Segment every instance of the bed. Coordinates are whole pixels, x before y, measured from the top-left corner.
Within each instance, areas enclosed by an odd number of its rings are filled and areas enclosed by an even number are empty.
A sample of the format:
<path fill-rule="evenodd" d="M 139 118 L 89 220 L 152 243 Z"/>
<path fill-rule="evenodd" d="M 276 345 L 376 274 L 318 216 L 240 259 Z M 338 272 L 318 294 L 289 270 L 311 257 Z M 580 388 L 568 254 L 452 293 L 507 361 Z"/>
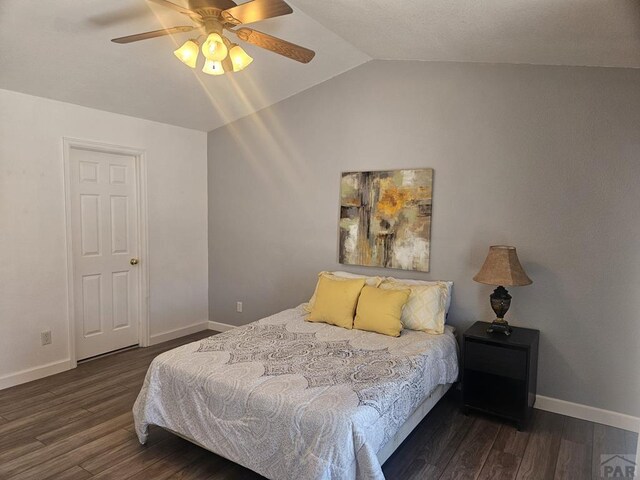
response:
<path fill-rule="evenodd" d="M 299 306 L 252 323 L 166 352 L 156 357 L 150 366 L 133 410 L 136 432 L 141 443 L 146 443 L 149 425 L 158 425 L 226 458 L 272 479 L 384 479 L 381 466 L 458 377 L 458 354 L 453 329 L 447 326 L 444 335 L 430 335 L 422 332 L 405 330 L 396 338 L 369 332 L 345 329 L 325 324 L 304 322 L 306 312 Z"/>

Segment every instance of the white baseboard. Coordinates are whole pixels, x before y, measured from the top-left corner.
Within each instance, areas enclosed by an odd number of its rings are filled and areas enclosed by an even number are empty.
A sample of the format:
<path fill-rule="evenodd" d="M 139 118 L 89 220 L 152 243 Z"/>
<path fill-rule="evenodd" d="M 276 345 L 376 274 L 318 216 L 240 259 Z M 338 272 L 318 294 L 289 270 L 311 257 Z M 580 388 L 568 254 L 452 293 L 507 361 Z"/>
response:
<path fill-rule="evenodd" d="M 566 401 L 548 397 L 537 395 L 536 398 L 535 408 L 572 417 L 606 425 L 634 432 L 638 432 L 640 427 L 640 418 L 635 417 L 625 414 L 611 411 L 589 406 Z"/>
<path fill-rule="evenodd" d="M 223 332 L 236 328 L 236 326 L 228 324 L 213 321 L 209 321 L 208 324 L 208 328 L 215 331 L 219 332 Z"/>
<path fill-rule="evenodd" d="M 150 335 L 150 346 L 154 345 L 178 338 L 208 329 L 208 320 L 200 322 L 168 331 L 156 334 Z"/>
<path fill-rule="evenodd" d="M 72 362 L 68 359 L 65 360 L 51 363 L 27 369 L 0 377 L 0 390 L 25 383 L 43 378 L 52 375 L 66 371 L 72 368 Z"/>

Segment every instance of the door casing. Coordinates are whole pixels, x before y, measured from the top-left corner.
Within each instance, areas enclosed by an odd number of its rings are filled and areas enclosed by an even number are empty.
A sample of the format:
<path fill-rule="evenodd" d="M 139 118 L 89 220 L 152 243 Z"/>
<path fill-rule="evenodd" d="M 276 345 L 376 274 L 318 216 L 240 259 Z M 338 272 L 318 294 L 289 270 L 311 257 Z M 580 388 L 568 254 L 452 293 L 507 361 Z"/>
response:
<path fill-rule="evenodd" d="M 75 368 L 77 364 L 75 338 L 76 321 L 75 316 L 73 243 L 72 236 L 71 195 L 70 154 L 72 149 L 87 150 L 119 155 L 127 155 L 134 158 L 134 167 L 136 175 L 137 209 L 137 216 L 140 266 L 138 285 L 139 292 L 138 307 L 139 343 L 142 348 L 150 345 L 149 324 L 149 270 L 148 233 L 146 157 L 146 152 L 140 149 L 72 138 L 63 137 L 63 146 L 66 236 L 68 317 L 69 326 L 68 330 L 69 358 L 70 368 Z"/>

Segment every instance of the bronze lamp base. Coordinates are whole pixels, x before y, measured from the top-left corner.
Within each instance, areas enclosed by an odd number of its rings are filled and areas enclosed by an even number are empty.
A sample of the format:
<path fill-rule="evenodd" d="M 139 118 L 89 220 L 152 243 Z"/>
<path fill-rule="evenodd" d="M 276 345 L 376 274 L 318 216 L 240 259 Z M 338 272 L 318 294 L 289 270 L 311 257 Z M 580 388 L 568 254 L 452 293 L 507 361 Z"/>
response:
<path fill-rule="evenodd" d="M 487 333 L 501 333 L 507 336 L 511 336 L 512 329 L 504 318 L 505 315 L 509 309 L 512 297 L 503 286 L 498 286 L 490 296 L 490 300 L 491 306 L 496 315 L 496 319 L 492 322 L 491 326 L 487 329 Z"/>
<path fill-rule="evenodd" d="M 500 319 L 495 319 L 492 323 L 487 329 L 487 333 L 502 333 L 507 336 L 510 336 L 512 332 L 512 328 L 509 325 L 507 321 L 500 321 Z"/>

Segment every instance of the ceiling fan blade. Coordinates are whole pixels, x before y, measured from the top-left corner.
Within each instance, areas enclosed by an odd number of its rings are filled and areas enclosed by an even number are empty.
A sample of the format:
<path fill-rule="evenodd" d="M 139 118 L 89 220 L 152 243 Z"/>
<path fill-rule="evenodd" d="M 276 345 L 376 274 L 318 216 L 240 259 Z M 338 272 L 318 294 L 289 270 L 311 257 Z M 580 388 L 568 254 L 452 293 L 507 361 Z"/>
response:
<path fill-rule="evenodd" d="M 314 51 L 258 31 L 247 28 L 241 28 L 236 30 L 229 30 L 236 34 L 239 39 L 268 50 L 292 59 L 302 63 L 307 63 L 311 61 L 315 55 Z"/>
<path fill-rule="evenodd" d="M 192 26 L 178 26 L 165 29 L 158 30 L 122 37 L 116 38 L 111 40 L 112 42 L 121 44 L 125 44 L 147 39 L 153 38 L 161 36 L 192 31 L 198 27 Z"/>
<path fill-rule="evenodd" d="M 138 5 L 125 7 L 108 12 L 93 15 L 87 18 L 93 24 L 102 27 L 106 27 L 127 21 L 144 17 L 150 14 L 148 7 L 143 4 L 136 4 Z"/>
<path fill-rule="evenodd" d="M 195 12 L 191 10 L 171 2 L 167 0 L 146 0 L 151 2 L 174 10 L 184 14 L 190 16 L 200 17 L 200 15 Z"/>
<path fill-rule="evenodd" d="M 257 21 L 289 14 L 293 12 L 292 8 L 282 0 L 253 0 L 228 9 L 222 12 L 223 19 L 227 22 L 235 25 L 252 23 Z"/>

